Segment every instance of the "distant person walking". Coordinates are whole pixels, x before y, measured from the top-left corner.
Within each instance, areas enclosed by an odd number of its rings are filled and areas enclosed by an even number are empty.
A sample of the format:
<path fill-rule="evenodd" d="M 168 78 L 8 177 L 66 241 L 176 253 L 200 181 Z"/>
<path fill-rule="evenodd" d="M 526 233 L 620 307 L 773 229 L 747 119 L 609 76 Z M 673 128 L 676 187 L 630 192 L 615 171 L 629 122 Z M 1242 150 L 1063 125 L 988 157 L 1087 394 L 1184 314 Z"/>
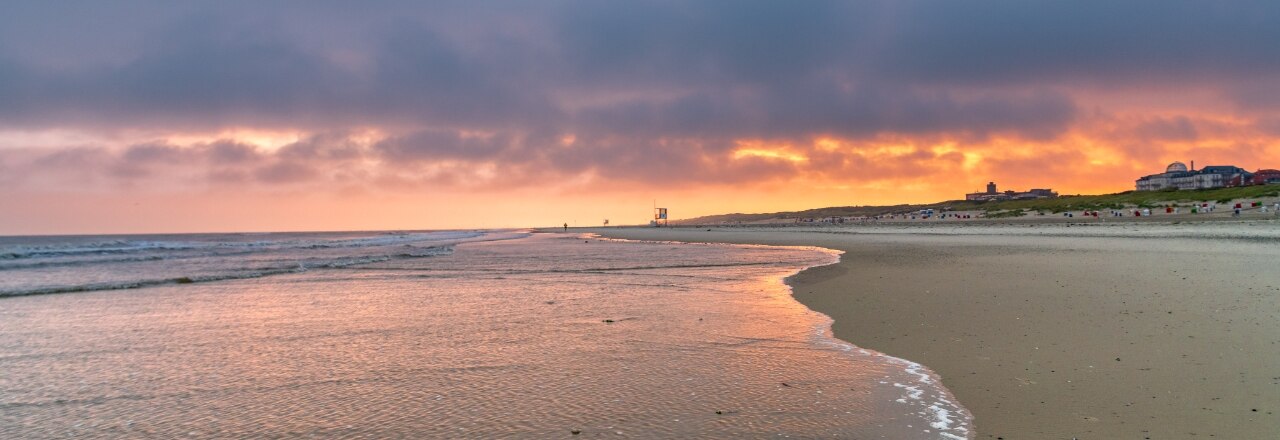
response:
<path fill-rule="evenodd" d="M 566 224 L 568 223 L 564 223 L 563 228 L 564 226 L 564 231 L 567 232 L 568 225 Z"/>

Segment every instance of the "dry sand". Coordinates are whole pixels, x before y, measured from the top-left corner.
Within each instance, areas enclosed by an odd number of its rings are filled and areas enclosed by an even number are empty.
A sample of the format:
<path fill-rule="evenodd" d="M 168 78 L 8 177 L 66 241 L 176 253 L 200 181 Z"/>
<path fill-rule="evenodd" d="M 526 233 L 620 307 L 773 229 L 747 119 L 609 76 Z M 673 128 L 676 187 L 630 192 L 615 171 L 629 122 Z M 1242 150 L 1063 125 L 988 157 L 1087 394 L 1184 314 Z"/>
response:
<path fill-rule="evenodd" d="M 1198 438 L 1260 439 L 1280 436 L 1280 238 L 1280 221 L 1187 224 L 1117 223 L 1085 227 L 1059 224 L 908 227 L 878 226 L 759 228 L 644 228 L 588 230 L 617 238 L 818 246 L 846 251 L 839 264 L 806 270 L 791 280 L 797 300 L 834 318 L 833 334 L 856 345 L 926 364 L 974 415 L 978 438 L 1031 439 L 1175 439 Z"/>

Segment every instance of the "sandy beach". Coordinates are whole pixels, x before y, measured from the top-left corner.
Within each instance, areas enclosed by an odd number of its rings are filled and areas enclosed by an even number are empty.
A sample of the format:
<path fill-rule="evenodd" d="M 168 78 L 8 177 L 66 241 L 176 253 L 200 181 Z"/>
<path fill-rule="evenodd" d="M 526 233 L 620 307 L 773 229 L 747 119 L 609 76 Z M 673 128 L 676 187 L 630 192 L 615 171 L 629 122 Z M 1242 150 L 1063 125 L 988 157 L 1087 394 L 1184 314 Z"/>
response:
<path fill-rule="evenodd" d="M 976 438 L 1007 439 L 1223 438 L 1234 439 L 1273 438 L 1280 429 L 1280 261 L 1280 222 L 1261 220 L 1248 222 L 1047 224 L 1025 223 L 966 225 L 779 227 L 718 227 L 578 229 L 616 238 L 816 246 L 845 251 L 839 264 L 810 269 L 789 280 L 800 303 L 832 317 L 835 336 L 859 346 L 922 363 L 940 375 L 944 383 L 975 416 Z"/>

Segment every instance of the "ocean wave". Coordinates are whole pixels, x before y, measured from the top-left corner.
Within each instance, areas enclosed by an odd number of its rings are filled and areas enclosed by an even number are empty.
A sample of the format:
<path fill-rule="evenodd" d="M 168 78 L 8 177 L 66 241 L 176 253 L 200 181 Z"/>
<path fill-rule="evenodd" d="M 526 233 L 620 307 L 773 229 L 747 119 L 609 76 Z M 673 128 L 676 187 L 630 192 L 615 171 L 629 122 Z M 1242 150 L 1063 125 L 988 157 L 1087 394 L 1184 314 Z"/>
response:
<path fill-rule="evenodd" d="M 111 240 L 99 242 L 46 245 L 11 246 L 0 250 L 0 260 L 66 256 L 88 254 L 95 254 L 102 255 L 154 250 L 179 250 L 190 249 L 195 246 L 183 243 L 124 240 Z"/>
<path fill-rule="evenodd" d="M 295 243 L 296 247 L 308 249 L 343 248 L 356 247 L 369 247 L 386 246 L 427 241 L 443 241 L 460 240 L 479 237 L 485 234 L 481 232 L 444 232 L 440 233 L 410 234 L 394 234 L 386 236 L 339 240 L 332 240 Z"/>
<path fill-rule="evenodd" d="M 308 238 L 243 241 L 203 241 L 195 240 L 173 241 L 158 240 L 116 239 L 77 243 L 64 243 L 37 245 L 13 245 L 0 247 L 0 260 L 9 260 L 92 255 L 106 255 L 135 253 L 211 249 L 282 250 L 293 249 L 321 249 L 374 247 L 429 242 L 464 240 L 484 236 L 485 232 L 471 231 L 446 231 L 442 232 L 407 233 L 389 233 L 368 237 L 321 239 Z"/>
<path fill-rule="evenodd" d="M 128 256 L 113 258 L 83 259 L 59 261 L 41 260 L 30 261 L 26 260 L 18 260 L 14 262 L 6 263 L 0 263 L 0 271 L 9 270 L 34 269 L 52 267 L 75 266 L 86 266 L 102 264 L 130 263 L 165 260 L 171 258 L 160 255 L 149 255 L 147 256 Z"/>
<path fill-rule="evenodd" d="M 404 252 L 388 255 L 346 256 L 333 259 L 288 262 L 279 266 L 235 269 L 215 274 L 197 274 L 168 277 L 54 286 L 42 286 L 9 290 L 0 290 L 0 298 L 9 297 L 130 289 L 175 284 L 189 284 L 231 280 L 259 278 L 276 275 L 305 272 L 316 269 L 335 269 L 382 262 L 398 259 L 433 257 L 452 253 L 453 246 L 433 246 L 424 248 L 415 248 L 415 252 Z"/>
<path fill-rule="evenodd" d="M 247 271 L 229 274 L 197 276 L 186 276 L 171 278 L 122 281 L 114 282 L 93 283 L 78 285 L 51 286 L 23 289 L 0 291 L 0 297 L 11 297 L 66 293 L 70 293 L 130 289 L 171 284 L 188 284 L 213 281 L 256 278 L 279 274 L 303 272 L 305 268 L 300 266 L 296 268 L 253 271 Z"/>

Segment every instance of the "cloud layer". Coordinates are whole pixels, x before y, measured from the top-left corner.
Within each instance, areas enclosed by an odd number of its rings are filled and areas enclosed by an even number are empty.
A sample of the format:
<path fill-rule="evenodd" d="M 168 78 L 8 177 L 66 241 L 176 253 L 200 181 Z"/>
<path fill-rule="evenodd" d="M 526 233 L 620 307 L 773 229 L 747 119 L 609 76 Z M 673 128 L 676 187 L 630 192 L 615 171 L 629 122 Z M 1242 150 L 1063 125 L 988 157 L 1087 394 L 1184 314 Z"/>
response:
<path fill-rule="evenodd" d="M 1233 162 L 1247 168 L 1276 167 L 1280 151 L 1280 5 L 1273 2 L 1144 1 L 1057 4 L 1013 1 L 973 3 L 928 1 L 698 2 L 376 2 L 368 6 L 327 2 L 282 2 L 19 4 L 0 6 L 0 180 L 9 192 L 286 191 L 416 191 L 425 188 L 498 193 L 514 186 L 550 186 L 568 192 L 604 186 L 640 189 L 672 184 L 711 188 L 808 182 L 822 188 L 916 187 L 915 197 L 952 198 L 956 182 L 967 187 L 990 179 L 1082 191 L 1125 189 L 1136 174 L 1193 154 L 1203 162 Z M 890 199 L 862 194 L 866 203 Z"/>

